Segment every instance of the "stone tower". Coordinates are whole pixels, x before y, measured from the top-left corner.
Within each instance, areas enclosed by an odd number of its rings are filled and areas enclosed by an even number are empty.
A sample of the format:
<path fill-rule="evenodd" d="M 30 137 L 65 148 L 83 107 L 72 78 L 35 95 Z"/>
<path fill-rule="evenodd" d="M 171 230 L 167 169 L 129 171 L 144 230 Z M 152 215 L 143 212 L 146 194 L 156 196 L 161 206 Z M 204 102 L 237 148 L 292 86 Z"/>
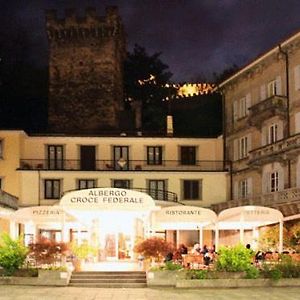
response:
<path fill-rule="evenodd" d="M 123 105 L 123 74 L 122 67 L 126 52 L 125 45 L 125 35 L 123 26 L 116 7 L 106 7 L 106 16 L 102 17 L 97 16 L 95 8 L 86 9 L 85 18 L 76 17 L 74 10 L 65 10 L 65 19 L 58 19 L 57 15 L 55 10 L 47 10 L 46 15 L 46 22 L 49 45 L 49 88 L 48 117 L 49 131 L 65 133 L 97 133 L 103 131 L 117 130 L 119 126 L 119 115 Z"/>

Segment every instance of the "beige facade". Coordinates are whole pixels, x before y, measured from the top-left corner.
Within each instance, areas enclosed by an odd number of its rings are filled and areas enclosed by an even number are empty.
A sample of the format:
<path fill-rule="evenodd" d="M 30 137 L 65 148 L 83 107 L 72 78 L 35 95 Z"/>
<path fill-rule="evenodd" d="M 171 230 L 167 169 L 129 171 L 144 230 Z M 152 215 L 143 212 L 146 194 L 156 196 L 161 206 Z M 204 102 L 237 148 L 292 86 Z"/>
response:
<path fill-rule="evenodd" d="M 1 161 L 0 175 L 3 189 L 19 198 L 19 207 L 56 204 L 65 192 L 82 188 L 95 187 L 123 187 L 142 190 L 151 194 L 153 198 L 163 204 L 175 202 L 181 202 L 185 204 L 208 207 L 212 204 L 225 201 L 228 181 L 227 173 L 224 169 L 222 147 L 223 141 L 222 137 L 208 139 L 161 137 L 130 137 L 124 136 L 114 137 L 36 136 L 29 136 L 25 132 L 15 131 L 0 131 L 0 137 L 2 144 L 3 157 Z"/>
<path fill-rule="evenodd" d="M 232 180 L 231 201 L 213 207 L 218 211 L 228 207 L 250 204 L 272 206 L 280 209 L 285 216 L 297 215 L 300 211 L 300 102 L 300 32 L 263 55 L 220 84 L 219 89 L 223 94 L 225 126 L 224 138 L 226 151 L 224 159 L 232 161 Z"/>

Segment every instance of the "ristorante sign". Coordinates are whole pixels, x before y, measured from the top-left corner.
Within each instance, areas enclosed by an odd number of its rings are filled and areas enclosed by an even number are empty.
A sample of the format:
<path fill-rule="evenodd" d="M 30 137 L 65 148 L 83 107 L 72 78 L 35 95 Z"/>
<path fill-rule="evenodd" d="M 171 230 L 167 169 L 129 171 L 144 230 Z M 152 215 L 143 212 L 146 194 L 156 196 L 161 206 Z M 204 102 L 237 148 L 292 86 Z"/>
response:
<path fill-rule="evenodd" d="M 197 224 L 204 222 L 212 223 L 216 221 L 216 214 L 211 210 L 204 208 L 192 206 L 186 206 L 182 205 L 180 206 L 176 206 L 168 207 L 164 208 L 159 211 L 153 213 L 155 218 L 155 222 L 191 222 Z"/>
<path fill-rule="evenodd" d="M 88 189 L 69 192 L 62 197 L 59 205 L 62 206 L 74 209 L 87 210 L 95 210 L 93 209 L 102 210 L 147 210 L 151 209 L 155 207 L 155 203 L 153 199 L 147 194 L 131 190 L 126 189 L 108 188 L 96 188 L 92 189 Z"/>

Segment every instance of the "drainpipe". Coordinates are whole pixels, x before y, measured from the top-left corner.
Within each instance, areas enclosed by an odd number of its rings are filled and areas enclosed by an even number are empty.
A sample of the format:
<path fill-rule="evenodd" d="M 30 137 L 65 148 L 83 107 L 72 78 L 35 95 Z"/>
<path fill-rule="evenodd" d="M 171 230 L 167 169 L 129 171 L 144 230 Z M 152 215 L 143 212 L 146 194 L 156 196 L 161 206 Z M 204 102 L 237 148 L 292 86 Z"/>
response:
<path fill-rule="evenodd" d="M 285 64 L 286 82 L 286 88 L 287 106 L 287 112 L 286 116 L 287 124 L 287 134 L 286 138 L 289 138 L 290 136 L 290 117 L 289 113 L 290 109 L 289 87 L 289 60 L 288 53 L 285 51 L 283 51 L 281 46 L 279 43 L 278 48 L 280 53 L 284 55 L 285 59 Z M 289 159 L 287 162 L 288 180 L 288 188 L 291 188 L 291 162 Z"/>
<path fill-rule="evenodd" d="M 286 114 L 287 122 L 287 138 L 290 137 L 290 120 L 289 111 L 290 105 L 289 100 L 289 60 L 288 53 L 285 51 L 283 51 L 281 46 L 279 43 L 278 48 L 280 53 L 284 55 L 285 59 L 285 64 L 286 82 L 286 88 L 287 106 L 287 116 Z"/>

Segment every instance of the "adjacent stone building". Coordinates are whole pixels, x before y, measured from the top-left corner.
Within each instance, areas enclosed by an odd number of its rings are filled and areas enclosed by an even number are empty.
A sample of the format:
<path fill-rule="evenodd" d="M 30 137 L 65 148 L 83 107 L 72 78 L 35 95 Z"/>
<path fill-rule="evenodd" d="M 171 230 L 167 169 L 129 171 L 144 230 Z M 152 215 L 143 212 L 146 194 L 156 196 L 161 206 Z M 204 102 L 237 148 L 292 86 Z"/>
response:
<path fill-rule="evenodd" d="M 49 100 L 48 110 L 49 130 L 53 132 L 76 133 L 94 133 L 107 130 L 117 130 L 119 126 L 119 117 L 123 104 L 123 60 L 125 56 L 125 35 L 122 23 L 116 7 L 107 7 L 105 17 L 98 17 L 94 8 L 86 9 L 85 17 L 81 18 L 76 15 L 74 10 L 65 10 L 65 19 L 59 19 L 55 10 L 47 11 L 46 22 L 49 45 Z"/>
<path fill-rule="evenodd" d="M 225 160 L 232 161 L 232 170 L 231 201 L 215 206 L 217 211 L 230 207 L 250 204 L 268 206 L 278 208 L 287 216 L 295 216 L 290 218 L 296 218 L 300 211 L 300 33 L 297 33 L 244 67 L 231 77 L 220 84 L 219 89 L 223 95 L 224 111 L 224 126 Z"/>

